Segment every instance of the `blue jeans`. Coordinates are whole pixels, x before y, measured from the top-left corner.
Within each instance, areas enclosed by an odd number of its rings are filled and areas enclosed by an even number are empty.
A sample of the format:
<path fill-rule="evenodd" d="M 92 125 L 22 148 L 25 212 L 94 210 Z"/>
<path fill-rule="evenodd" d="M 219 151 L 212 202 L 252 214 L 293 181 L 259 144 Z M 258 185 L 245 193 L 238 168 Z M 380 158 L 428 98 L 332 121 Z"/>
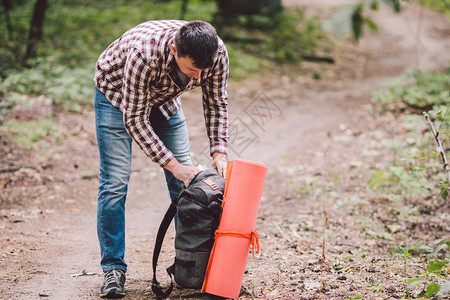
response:
<path fill-rule="evenodd" d="M 109 102 L 103 93 L 95 87 L 95 101 L 96 129 L 100 160 L 100 170 L 97 215 L 97 229 L 101 252 L 101 266 L 104 272 L 114 269 L 121 269 L 127 272 L 127 265 L 124 259 L 125 247 L 125 204 L 131 167 L 132 141 L 124 126 L 122 113 Z M 181 164 L 192 165 L 189 150 L 189 138 L 184 116 L 181 109 L 167 121 L 159 109 L 155 107 L 151 111 L 149 118 L 155 132 L 167 147 Z M 183 182 L 179 181 L 169 172 L 164 169 L 167 184 L 171 200 L 174 201 L 183 186 Z"/>

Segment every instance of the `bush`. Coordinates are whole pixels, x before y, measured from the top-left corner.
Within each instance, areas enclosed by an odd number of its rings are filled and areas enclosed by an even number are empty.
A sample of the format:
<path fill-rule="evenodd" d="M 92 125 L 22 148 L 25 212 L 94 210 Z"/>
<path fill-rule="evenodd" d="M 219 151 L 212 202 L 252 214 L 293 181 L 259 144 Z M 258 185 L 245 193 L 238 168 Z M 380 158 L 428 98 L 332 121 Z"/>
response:
<path fill-rule="evenodd" d="M 430 71 L 426 72 L 419 70 L 413 70 L 409 72 L 401 78 L 386 88 L 376 92 L 372 96 L 372 101 L 384 104 L 390 104 L 399 101 L 407 106 L 423 110 L 428 110 L 438 106 L 450 104 L 450 67 L 444 72 Z"/>
<path fill-rule="evenodd" d="M 4 126 L 6 130 L 9 134 L 10 139 L 14 142 L 26 146 L 31 146 L 36 143 L 44 143 L 45 145 L 47 139 L 51 139 L 58 135 L 58 130 L 55 124 L 51 120 L 47 119 L 36 121 L 20 121 L 13 119 L 5 122 Z"/>
<path fill-rule="evenodd" d="M 12 24 L 14 28 L 14 41 L 7 42 L 7 36 L 0 34 L 0 43 L 8 46 L 0 48 L 0 102 L 7 103 L 0 107 L 2 113 L 16 103 L 21 94 L 36 95 L 43 95 L 53 100 L 55 104 L 69 111 L 80 111 L 83 104 L 92 103 L 93 80 L 96 59 L 109 44 L 130 28 L 138 24 L 151 19 L 177 19 L 180 9 L 180 1 L 162 2 L 135 1 L 131 3 L 123 0 L 94 2 L 83 0 L 62 1 L 58 0 L 50 0 L 44 24 L 44 37 L 38 52 L 38 59 L 27 62 L 27 69 L 23 66 L 22 56 L 24 52 L 25 39 L 28 35 L 28 29 L 33 7 L 33 1 L 14 2 L 10 13 Z M 188 19 L 206 19 L 213 14 L 215 7 L 214 2 L 191 1 L 187 14 Z M 5 28 L 3 23 L 0 23 L 1 29 Z"/>
<path fill-rule="evenodd" d="M 1 111 L 8 108 L 20 94 L 41 95 L 52 99 L 54 103 L 69 111 L 79 111 L 84 103 L 91 103 L 94 71 L 96 59 L 109 44 L 130 28 L 145 21 L 153 19 L 177 19 L 181 13 L 182 1 L 140 1 L 110 0 L 104 1 L 72 0 L 68 1 L 50 0 L 44 24 L 44 35 L 38 53 L 38 59 L 27 62 L 27 68 L 23 68 L 23 55 L 33 8 L 33 1 L 14 1 L 10 15 L 14 31 L 13 41 L 9 41 L 7 35 L 0 35 L 0 44 L 7 46 L 0 48 L 0 96 L 3 102 L 8 104 L 0 107 Z M 303 54 L 312 54 L 321 36 L 320 23 L 317 18 L 307 18 L 301 10 L 293 11 L 286 10 L 275 16 L 255 15 L 242 19 L 234 25 L 226 28 L 222 38 L 226 43 L 230 58 L 230 79 L 239 80 L 272 66 L 273 62 L 294 63 L 301 60 Z M 213 23 L 217 9 L 215 1 L 201 0 L 191 0 L 187 6 L 186 20 L 202 19 Z"/>
<path fill-rule="evenodd" d="M 32 67 L 21 72 L 11 72 L 0 85 L 0 90 L 4 95 L 3 97 L 6 102 L 15 103 L 15 97 L 22 94 L 35 95 L 43 95 L 48 98 L 52 99 L 55 104 L 68 111 L 79 112 L 83 104 L 92 103 L 93 95 L 93 77 L 94 67 L 87 67 L 71 68 L 58 64 L 58 57 L 47 57 L 49 58 L 35 60 L 32 64 Z"/>
<path fill-rule="evenodd" d="M 273 53 L 275 59 L 280 62 L 289 62 L 289 63 L 301 61 L 304 54 L 314 54 L 316 47 L 322 36 L 321 23 L 317 17 L 307 18 L 302 10 L 297 10 L 290 12 L 286 12 L 275 17 L 275 22 L 279 25 L 270 33 L 268 47 L 270 51 L 269 53 Z"/>
<path fill-rule="evenodd" d="M 447 200 L 447 186 L 446 177 L 438 153 L 434 150 L 437 146 L 421 112 L 425 110 L 429 110 L 434 119 L 441 138 L 448 137 L 450 125 L 450 68 L 443 72 L 413 70 L 385 89 L 375 92 L 372 97 L 373 101 L 381 104 L 388 109 L 401 107 L 405 109 L 411 108 L 408 115 L 404 116 L 403 127 L 406 131 L 408 142 L 394 141 L 386 141 L 385 145 L 393 154 L 394 159 L 380 170 L 376 171 L 369 183 L 369 188 L 385 193 L 391 193 L 393 198 L 399 198 L 404 201 L 413 196 L 436 195 L 436 190 L 440 190 L 441 197 Z"/>
<path fill-rule="evenodd" d="M 251 18 L 242 19 L 235 24 L 222 29 L 222 35 L 225 40 L 230 51 L 242 51 L 252 56 L 271 62 L 290 64 L 297 63 L 302 60 L 304 55 L 313 55 L 323 35 L 321 27 L 321 23 L 318 17 L 307 17 L 301 9 L 295 10 L 285 10 L 271 18 L 264 16 L 251 16 Z M 251 25 L 247 24 L 251 21 Z"/>
<path fill-rule="evenodd" d="M 448 17 L 450 17 L 450 0 L 420 0 L 420 3 L 425 6 L 429 7 L 435 10 L 445 14 Z"/>

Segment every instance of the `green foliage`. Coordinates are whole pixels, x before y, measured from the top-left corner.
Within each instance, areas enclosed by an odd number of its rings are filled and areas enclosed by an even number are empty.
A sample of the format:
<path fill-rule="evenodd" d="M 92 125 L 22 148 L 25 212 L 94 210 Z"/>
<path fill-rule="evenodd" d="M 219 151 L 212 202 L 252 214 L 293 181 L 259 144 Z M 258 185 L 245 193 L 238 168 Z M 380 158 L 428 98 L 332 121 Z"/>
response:
<path fill-rule="evenodd" d="M 427 195 L 432 191 L 440 188 L 438 184 L 444 178 L 443 174 L 439 172 L 442 168 L 440 164 L 423 152 L 409 152 L 408 145 L 399 143 L 395 140 L 387 140 L 384 145 L 390 149 L 394 155 L 392 160 L 383 169 L 374 173 L 368 183 L 369 190 L 377 191 L 388 196 L 394 201 L 402 201 L 406 203 L 410 198 L 419 197 Z M 414 132 L 413 136 L 417 136 L 420 132 Z"/>
<path fill-rule="evenodd" d="M 444 144 L 450 124 L 450 116 L 449 112 L 450 104 L 450 72 L 449 68 L 444 72 L 425 72 L 418 70 L 413 70 L 386 88 L 373 94 L 372 100 L 377 103 L 381 103 L 385 109 L 406 110 L 410 113 L 403 116 L 403 127 L 407 133 L 407 137 L 403 141 L 391 140 L 383 143 L 393 154 L 393 159 L 382 169 L 376 171 L 368 184 L 369 188 L 387 194 L 394 200 L 399 196 L 406 204 L 411 197 L 432 196 L 428 199 L 438 200 L 437 194 L 446 200 L 448 196 L 447 189 L 448 185 L 438 153 L 430 145 L 430 141 L 434 144 L 434 139 L 421 113 L 422 110 L 431 110 L 430 114 L 435 121 L 435 125 Z M 445 239 L 440 239 L 427 246 L 423 245 L 406 247 L 397 247 L 390 253 L 400 253 L 405 257 L 404 274 L 408 274 L 407 270 L 411 265 L 422 266 L 423 270 L 418 277 L 406 278 L 405 295 L 410 298 L 409 288 L 416 289 L 418 297 L 424 297 L 449 296 L 450 285 L 448 275 L 448 271 L 450 260 L 448 249 L 450 242 Z"/>
<path fill-rule="evenodd" d="M 99 1 L 77 0 L 49 0 L 44 27 L 43 41 L 38 49 L 38 59 L 28 62 L 25 69 L 23 58 L 33 9 L 34 1 L 13 1 L 13 6 L 9 12 L 14 35 L 0 35 L 0 100 L 0 110 L 4 111 L 9 108 L 23 95 L 42 95 L 53 100 L 55 104 L 71 111 L 79 111 L 84 103 L 92 103 L 92 92 L 94 71 L 96 59 L 109 44 L 130 28 L 145 21 L 153 19 L 177 19 L 181 12 L 183 0 L 167 1 L 136 1 L 114 0 Z M 286 11 L 272 17 L 256 14 L 237 22 L 238 26 L 230 26 L 222 37 L 226 42 L 230 58 L 230 79 L 238 80 L 273 66 L 273 61 L 290 63 L 299 61 L 303 53 L 313 53 L 321 36 L 320 21 L 316 18 L 307 18 L 300 9 L 296 11 Z M 217 10 L 216 1 L 210 0 L 191 0 L 187 6 L 185 20 L 200 19 L 214 23 Z M 0 30 L 7 31 L 3 18 L 0 18 Z M 246 22 L 250 25 L 244 28 L 239 25 Z M 279 8 L 273 11 L 281 12 Z"/>
<path fill-rule="evenodd" d="M 228 53 L 229 51 L 230 71 L 230 78 L 237 81 L 244 79 L 251 74 L 255 74 L 259 73 L 261 69 L 267 69 L 271 63 L 266 60 L 262 60 L 256 56 L 252 55 L 245 51 L 240 49 L 240 47 L 233 47 L 232 44 L 230 48 L 227 44 Z"/>
<path fill-rule="evenodd" d="M 44 37 L 38 52 L 39 57 L 59 55 L 62 64 L 76 66 L 96 59 L 105 48 L 115 39 L 128 29 L 141 23 L 153 19 L 178 19 L 180 10 L 181 1 L 160 2 L 156 1 L 131 1 L 119 0 L 97 1 L 75 0 L 70 1 L 56 0 L 49 0 L 49 3 L 44 24 Z M 23 65 L 22 57 L 25 49 L 34 1 L 26 1 L 17 3 L 13 2 L 13 6 L 10 14 L 13 30 L 13 41 L 8 41 L 6 35 L 0 35 L 0 45 L 7 45 L 7 47 L 1 47 L 0 53 L 5 55 L 0 56 L 0 76 L 4 75 L 3 71 L 15 67 L 19 70 Z M 186 16 L 186 20 L 201 19 L 209 21 L 215 10 L 215 2 L 209 1 L 191 0 Z M 6 31 L 6 25 L 1 22 L 0 28 Z"/>
<path fill-rule="evenodd" d="M 396 12 L 400 12 L 401 9 L 400 0 L 381 0 L 388 5 Z"/>
<path fill-rule="evenodd" d="M 250 16 L 257 15 L 261 16 L 266 15 L 271 17 L 279 13 L 283 10 L 281 0 L 248 0 L 244 1 L 238 0 L 216 0 L 218 8 L 217 17 L 221 19 L 221 22 L 230 23 L 234 22 L 238 16 Z"/>
<path fill-rule="evenodd" d="M 419 265 L 424 269 L 420 277 L 413 277 L 405 278 L 405 280 L 407 287 L 406 293 L 409 294 L 409 287 L 418 289 L 418 296 L 421 297 L 425 296 L 429 297 L 438 296 L 445 297 L 450 295 L 450 283 L 447 270 L 448 270 L 450 261 L 450 255 L 448 249 L 450 242 L 445 239 L 439 239 L 427 246 L 423 245 L 415 246 L 411 246 L 407 248 L 398 247 L 392 252 L 401 255 L 405 258 L 404 268 L 407 275 L 408 271 L 408 267 L 415 266 Z"/>
<path fill-rule="evenodd" d="M 425 72 L 417 69 L 411 71 L 407 73 L 401 78 L 386 88 L 372 94 L 372 101 L 384 104 L 390 104 L 400 100 L 402 102 L 407 106 L 420 109 L 430 109 L 437 106 L 450 104 L 450 67 L 445 72 L 429 71 Z"/>
<path fill-rule="evenodd" d="M 361 0 L 352 4 L 342 5 L 323 25 L 324 29 L 331 32 L 336 36 L 340 38 L 352 34 L 354 40 L 357 41 L 363 36 L 364 28 L 367 27 L 374 32 L 378 32 L 378 26 L 368 15 L 365 11 L 377 11 L 379 7 L 379 2 L 383 2 L 391 6 L 394 11 L 399 12 L 400 10 L 400 0 Z"/>
<path fill-rule="evenodd" d="M 301 61 L 304 54 L 314 53 L 318 43 L 321 39 L 322 34 L 320 21 L 317 17 L 307 18 L 302 10 L 297 10 L 292 12 L 286 12 L 275 17 L 275 22 L 279 25 L 271 33 L 269 40 L 269 50 L 274 53 L 274 57 L 277 61 L 284 62 L 296 62 Z"/>
<path fill-rule="evenodd" d="M 448 264 L 448 261 L 446 261 L 438 259 L 434 259 L 429 261 L 428 262 L 427 272 L 431 273 L 439 271 L 446 269 L 450 266 L 446 265 Z"/>
<path fill-rule="evenodd" d="M 427 129 L 425 120 L 420 112 L 414 113 L 418 109 L 427 109 L 436 121 L 437 127 L 441 137 L 445 137 L 450 127 L 450 116 L 449 112 L 450 104 L 450 68 L 443 72 L 413 70 L 386 88 L 372 94 L 372 102 L 381 103 L 386 109 L 405 109 L 410 108 L 414 109 L 411 114 L 404 117 L 403 126 L 407 132 L 408 144 L 397 141 L 385 141 L 384 145 L 393 152 L 393 160 L 382 169 L 375 172 L 368 184 L 369 189 L 399 195 L 405 202 L 411 195 L 420 196 L 432 194 L 439 190 L 439 195 L 446 200 L 448 196 L 447 188 L 448 184 L 445 179 L 442 164 L 439 160 L 438 153 L 429 145 L 433 138 L 431 132 Z"/>
<path fill-rule="evenodd" d="M 304 55 L 309 55 L 314 54 L 315 50 L 322 39 L 323 33 L 321 27 L 321 23 L 318 17 L 307 17 L 302 9 L 286 10 L 270 18 L 266 16 L 254 16 L 239 20 L 234 25 L 230 25 L 222 29 L 221 35 L 228 43 L 230 52 L 237 51 L 244 52 L 256 58 L 267 66 L 269 62 L 274 61 L 281 63 L 297 63 L 302 60 Z M 250 26 L 248 22 L 252 22 Z"/>
<path fill-rule="evenodd" d="M 355 40 L 359 40 L 361 38 L 364 20 L 363 13 L 363 4 L 361 4 L 363 3 L 357 4 L 351 15 L 351 22 L 353 34 Z"/>
<path fill-rule="evenodd" d="M 9 17 L 14 32 L 11 32 L 7 29 L 6 18 L 4 18 L 4 7 L 0 4 L 0 30 L 3 32 L 0 35 L 0 77 L 1 79 L 4 75 L 5 70 L 14 69 L 20 69 L 23 65 L 23 57 L 26 48 L 28 35 L 28 30 L 31 20 L 32 13 L 34 5 L 33 1 L 24 1 L 17 3 L 15 1 L 11 1 L 13 9 L 9 11 Z"/>
<path fill-rule="evenodd" d="M 55 137 L 58 133 L 57 127 L 51 120 L 47 119 L 36 121 L 20 121 L 13 119 L 5 122 L 4 126 L 8 134 L 10 139 L 14 142 L 26 146 L 31 146 L 36 143 L 43 142 L 47 139 Z"/>
<path fill-rule="evenodd" d="M 61 107 L 65 110 L 79 112 L 83 104 L 92 103 L 93 95 L 93 66 L 82 68 L 72 68 L 59 64 L 57 57 L 49 57 L 45 59 L 39 59 L 34 61 L 31 68 L 25 69 L 21 72 L 11 72 L 0 85 L 0 92 L 4 94 L 3 99 L 6 102 L 13 103 L 17 102 L 15 98 L 23 94 L 36 95 L 42 95 L 53 100 L 53 103 Z"/>
<path fill-rule="evenodd" d="M 443 13 L 448 17 L 450 17 L 450 0 L 420 0 L 419 2 L 423 5 L 431 8 L 435 10 Z"/>
<path fill-rule="evenodd" d="M 23 68 L 22 57 L 33 6 L 33 1 L 14 3 L 13 8 L 10 12 L 14 32 L 13 41 L 6 41 L 6 35 L 0 35 L 0 45 L 8 45 L 0 48 L 0 100 L 2 104 L 0 108 L 3 112 L 17 102 L 21 95 L 42 95 L 53 100 L 55 104 L 68 111 L 80 111 L 83 104 L 92 103 L 93 80 L 96 60 L 103 50 L 114 40 L 130 28 L 142 22 L 152 19 L 177 18 L 180 10 L 180 1 L 162 2 L 133 1 L 130 5 L 129 1 L 115 0 L 96 2 L 81 0 L 64 1 L 60 0 L 49 0 L 49 4 L 44 25 L 44 38 L 38 53 L 39 58 L 28 63 L 28 68 Z M 207 19 L 214 13 L 215 5 L 213 1 L 190 1 L 186 17 L 188 19 Z M 0 28 L 4 29 L 5 24 L 0 23 Z"/>
<path fill-rule="evenodd" d="M 449 286 L 450 282 L 445 276 L 449 267 L 450 259 L 447 257 L 443 259 L 433 259 L 428 261 L 428 265 L 425 272 L 421 273 L 424 275 L 421 277 L 411 278 L 407 278 L 406 281 L 409 285 L 419 286 L 418 285 L 423 283 L 424 287 L 420 294 L 421 296 L 426 294 L 429 297 L 436 295 L 441 296 L 449 296 Z"/>
<path fill-rule="evenodd" d="M 350 300 L 363 299 L 363 296 L 361 295 L 357 295 L 353 296 L 350 296 L 352 297 L 346 296 L 346 299 Z"/>
<path fill-rule="evenodd" d="M 48 16 L 46 22 L 45 31 L 47 46 L 42 49 L 41 55 L 51 55 L 55 52 L 62 52 L 61 60 L 66 63 L 71 62 L 76 65 L 86 60 L 95 61 L 100 54 L 111 42 L 119 37 L 127 30 L 145 21 L 163 19 L 178 19 L 180 13 L 181 1 L 134 1 L 118 1 L 97 1 L 86 4 L 76 2 L 72 5 L 58 4 L 49 7 Z M 214 3 L 210 1 L 190 0 L 186 15 L 187 20 L 201 19 L 209 21 L 215 9 Z"/>

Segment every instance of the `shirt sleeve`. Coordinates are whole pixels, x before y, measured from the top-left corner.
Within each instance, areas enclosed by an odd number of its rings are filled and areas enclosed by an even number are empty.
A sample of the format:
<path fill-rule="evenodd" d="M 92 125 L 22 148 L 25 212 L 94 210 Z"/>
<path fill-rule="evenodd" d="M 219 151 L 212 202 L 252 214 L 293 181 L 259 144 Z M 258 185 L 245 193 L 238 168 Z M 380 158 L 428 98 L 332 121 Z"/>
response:
<path fill-rule="evenodd" d="M 140 51 L 131 48 L 129 55 L 125 64 L 122 90 L 123 92 L 123 98 L 126 104 L 124 111 L 124 124 L 127 131 L 132 138 L 139 146 L 143 150 L 145 154 L 162 167 L 170 160 L 174 157 L 170 151 L 163 143 L 154 131 L 149 120 L 151 105 L 148 103 L 147 96 L 149 85 L 154 70 L 146 60 Z"/>
<path fill-rule="evenodd" d="M 213 67 L 211 76 L 209 76 L 203 88 L 203 106 L 206 128 L 210 143 L 210 152 L 211 156 L 215 152 L 221 152 L 227 154 L 228 150 L 228 146 L 227 142 L 228 138 L 228 106 L 227 85 L 227 81 L 229 73 L 229 62 L 226 49 L 223 47 L 221 52 L 219 52 L 217 62 Z"/>

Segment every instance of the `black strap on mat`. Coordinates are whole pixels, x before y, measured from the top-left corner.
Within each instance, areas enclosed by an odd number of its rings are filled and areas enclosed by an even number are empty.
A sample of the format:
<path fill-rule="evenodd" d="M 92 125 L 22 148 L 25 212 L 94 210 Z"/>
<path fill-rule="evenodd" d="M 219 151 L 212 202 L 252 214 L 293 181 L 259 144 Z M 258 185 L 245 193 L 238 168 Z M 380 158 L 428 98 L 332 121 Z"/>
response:
<path fill-rule="evenodd" d="M 153 255 L 153 273 L 152 286 L 152 290 L 156 295 L 157 299 L 163 299 L 169 296 L 173 289 L 172 271 L 172 267 L 167 268 L 167 272 L 171 278 L 171 283 L 169 287 L 166 292 L 163 291 L 156 278 L 156 268 L 163 241 L 168 228 L 177 211 L 176 205 L 171 203 L 159 227 L 154 248 Z"/>

